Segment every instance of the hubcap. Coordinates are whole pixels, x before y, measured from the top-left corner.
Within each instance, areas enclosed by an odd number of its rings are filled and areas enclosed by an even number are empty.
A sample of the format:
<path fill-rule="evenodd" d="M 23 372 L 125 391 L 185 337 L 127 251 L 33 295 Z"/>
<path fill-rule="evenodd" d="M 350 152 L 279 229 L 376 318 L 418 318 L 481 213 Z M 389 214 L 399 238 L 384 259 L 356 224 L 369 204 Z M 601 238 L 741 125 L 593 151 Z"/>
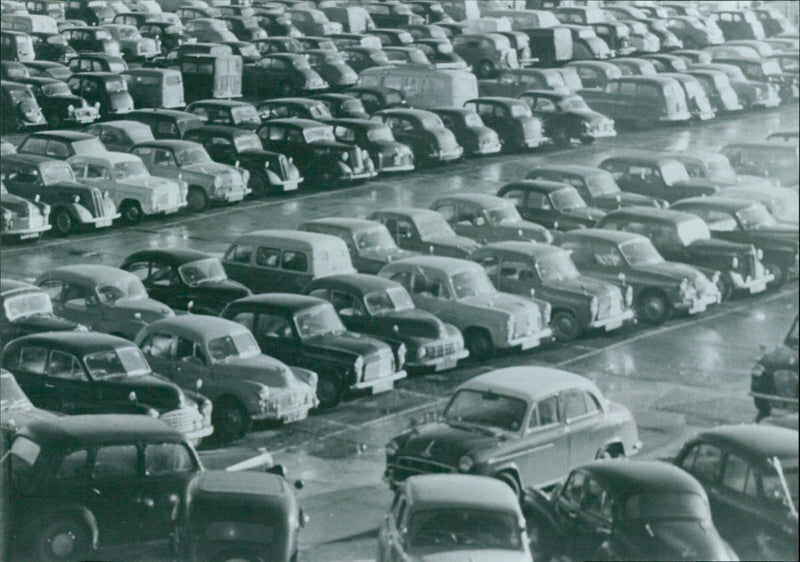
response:
<path fill-rule="evenodd" d="M 564 316 L 560 316 L 555 325 L 556 332 L 559 339 L 570 339 L 574 337 L 575 329 L 575 325 L 573 321 L 570 317 Z"/>
<path fill-rule="evenodd" d="M 333 382 L 326 380 L 319 380 L 317 390 L 318 398 L 322 404 L 326 404 L 331 403 L 334 399 L 336 394 L 336 390 L 335 385 Z"/>
<path fill-rule="evenodd" d="M 76 538 L 75 534 L 71 531 L 63 532 L 57 534 L 48 540 L 52 553 L 59 558 L 65 557 L 71 554 L 74 550 Z"/>
<path fill-rule="evenodd" d="M 68 214 L 63 212 L 58 215 L 57 220 L 57 225 L 59 230 L 63 232 L 69 231 L 71 229 L 71 225 L 72 221 Z"/>
<path fill-rule="evenodd" d="M 645 305 L 645 312 L 648 317 L 649 318 L 654 320 L 662 317 L 664 312 L 664 307 L 662 301 L 658 299 L 653 298 L 648 300 Z"/>

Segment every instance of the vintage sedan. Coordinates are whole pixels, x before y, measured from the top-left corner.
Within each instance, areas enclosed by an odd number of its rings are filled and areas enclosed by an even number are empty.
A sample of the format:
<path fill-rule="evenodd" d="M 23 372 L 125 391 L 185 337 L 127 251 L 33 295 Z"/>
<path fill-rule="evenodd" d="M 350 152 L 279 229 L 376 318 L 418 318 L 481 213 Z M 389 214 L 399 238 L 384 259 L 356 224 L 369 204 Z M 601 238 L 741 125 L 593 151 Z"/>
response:
<path fill-rule="evenodd" d="M 758 411 L 758 416 L 762 418 L 770 415 L 773 408 L 787 409 L 797 411 L 798 407 L 798 379 L 800 372 L 798 365 L 798 319 L 796 316 L 782 344 L 766 352 L 758 359 L 751 372 L 750 394 Z"/>
<path fill-rule="evenodd" d="M 699 69 L 692 66 L 684 73 L 695 78 L 699 81 L 710 103 L 712 109 L 715 113 L 719 114 L 742 110 L 743 106 L 739 101 L 739 97 L 733 88 L 727 74 L 721 70 L 709 69 Z"/>
<path fill-rule="evenodd" d="M 385 226 L 379 222 L 370 220 L 332 217 L 310 220 L 298 226 L 298 230 L 336 236 L 344 241 L 350 254 L 353 266 L 359 273 L 370 274 L 376 274 L 384 265 L 416 254 L 416 252 L 404 250 L 399 248 Z"/>
<path fill-rule="evenodd" d="M 48 411 L 35 407 L 16 381 L 12 373 L 4 369 L 0 369 L 0 430 L 3 434 L 12 436 L 19 428 L 37 420 L 56 420 L 58 416 Z"/>
<path fill-rule="evenodd" d="M 16 79 L 18 82 L 30 86 L 35 97 L 49 126 L 58 128 L 90 124 L 99 119 L 99 112 L 97 107 L 91 106 L 82 98 L 73 94 L 65 83 L 57 79 L 41 77 Z"/>
<path fill-rule="evenodd" d="M 34 154 L 12 154 L 3 156 L 0 162 L 0 173 L 3 183 L 12 194 L 34 201 L 38 198 L 40 202 L 50 206 L 50 221 L 59 235 L 67 236 L 81 228 L 101 228 L 108 227 L 120 216 L 112 200 L 98 189 L 78 183 L 70 166 L 65 162 Z"/>
<path fill-rule="evenodd" d="M 253 197 L 258 198 L 268 194 L 276 194 L 297 190 L 304 179 L 297 168 L 290 159 L 280 153 L 264 150 L 260 138 L 252 131 L 232 126 L 214 125 L 208 125 L 191 129 L 184 134 L 183 139 L 203 145 L 210 157 L 216 162 L 227 164 L 245 170 L 249 173 L 248 187 Z"/>
<path fill-rule="evenodd" d="M 517 97 L 526 102 L 532 110 L 532 114 L 542 122 L 545 136 L 551 139 L 554 145 L 561 147 L 568 146 L 574 138 L 584 144 L 591 144 L 595 139 L 617 136 L 613 120 L 589 108 L 581 96 L 576 94 L 561 94 L 547 90 L 527 90 Z"/>
<path fill-rule="evenodd" d="M 753 185 L 748 183 L 725 188 L 719 192 L 719 196 L 730 198 L 743 199 L 762 204 L 779 223 L 791 224 L 797 226 L 800 221 L 800 204 L 798 191 L 787 187 Z"/>
<path fill-rule="evenodd" d="M 512 202 L 490 195 L 475 193 L 464 193 L 440 198 L 433 202 L 430 208 L 441 214 L 458 235 L 467 237 L 484 244 L 490 242 L 509 240 L 523 240 L 550 243 L 554 236 L 543 226 L 523 219 Z"/>
<path fill-rule="evenodd" d="M 399 486 L 390 510 L 379 528 L 377 562 L 391 562 L 398 559 L 421 560 L 433 557 L 463 560 L 493 562 L 500 560 L 520 562 L 533 562 L 519 500 L 502 482 L 483 476 L 439 474 L 435 475 L 419 475 L 408 479 Z"/>
<path fill-rule="evenodd" d="M 29 61 L 24 64 L 29 69 L 29 77 L 40 77 L 53 78 L 65 82 L 72 73 L 66 65 L 56 62 L 37 60 L 35 61 Z"/>
<path fill-rule="evenodd" d="M 570 90 L 562 76 L 556 69 L 548 68 L 523 68 L 503 71 L 496 80 L 480 80 L 479 85 L 479 92 L 481 96 L 498 96 L 515 98 L 524 91 L 532 89 L 552 90 L 558 93 L 568 94 Z"/>
<path fill-rule="evenodd" d="M 626 208 L 608 214 L 598 222 L 598 228 L 631 232 L 648 237 L 656 248 L 666 259 L 693 265 L 711 277 L 716 271 L 720 272 L 717 283 L 723 300 L 730 298 L 735 291 L 751 294 L 763 292 L 774 278 L 773 274 L 767 272 L 759 257 L 764 255 L 750 244 L 743 244 L 713 239 L 706 223 L 700 218 L 692 214 L 671 210 L 644 208 Z"/>
<path fill-rule="evenodd" d="M 84 132 L 61 130 L 38 131 L 30 134 L 17 146 L 17 152 L 21 154 L 33 154 L 45 156 L 51 159 L 65 160 L 69 157 L 77 154 L 94 155 L 107 151 L 102 142 L 95 136 Z"/>
<path fill-rule="evenodd" d="M 139 108 L 125 115 L 127 120 L 134 120 L 149 126 L 153 135 L 157 139 L 181 139 L 184 134 L 191 129 L 203 126 L 205 122 L 193 114 L 178 110 L 173 109 L 153 108 Z"/>
<path fill-rule="evenodd" d="M 689 65 L 687 72 L 694 75 L 696 71 L 720 71 L 726 74 L 729 84 L 736 94 L 739 102 L 745 110 L 757 108 L 774 108 L 781 104 L 778 85 L 764 84 L 746 78 L 741 69 L 734 65 L 714 62 L 712 63 L 699 63 Z"/>
<path fill-rule="evenodd" d="M 599 329 L 608 332 L 619 328 L 633 320 L 633 289 L 623 284 L 604 281 L 580 274 L 567 251 L 548 244 L 514 241 L 490 244 L 476 250 L 469 258 L 482 266 L 499 291 L 540 299 L 552 306 L 550 325 L 557 340 L 564 342 L 571 341 L 581 336 L 586 330 Z"/>
<path fill-rule="evenodd" d="M 457 235 L 445 220 L 441 214 L 431 210 L 408 207 L 385 208 L 372 213 L 366 218 L 384 224 L 399 247 L 406 250 L 434 255 L 463 258 L 468 256 L 480 244 L 469 238 Z"/>
<path fill-rule="evenodd" d="M 690 177 L 705 179 L 715 183 L 722 188 L 746 184 L 748 187 L 765 188 L 775 185 L 777 181 L 754 175 L 737 174 L 731 163 L 725 155 L 717 152 L 700 150 L 694 150 L 690 152 L 671 153 L 670 155 L 681 162 L 686 169 Z"/>
<path fill-rule="evenodd" d="M 272 293 L 243 298 L 229 304 L 222 312 L 221 317 L 240 323 L 252 331 L 262 351 L 277 359 L 290 362 L 294 365 L 314 370 L 318 374 L 317 395 L 320 406 L 329 407 L 338 404 L 347 392 L 366 389 L 374 394 L 391 390 L 396 381 L 405 377 L 407 373 L 402 369 L 405 359 L 405 346 L 399 345 L 395 350 L 388 344 L 374 338 L 348 331 L 342 323 L 333 307 L 328 301 L 315 297 L 283 293 Z"/>
<path fill-rule="evenodd" d="M 367 119 L 369 116 L 365 109 L 363 104 L 360 99 L 350 94 L 338 93 L 325 93 L 312 96 L 311 99 L 320 101 L 326 105 L 330 114 L 335 118 L 344 118 Z"/>
<path fill-rule="evenodd" d="M 534 489 L 523 501 L 523 511 L 528 522 L 533 550 L 538 560 L 554 557 L 573 557 L 577 559 L 644 560 L 674 560 L 687 558 L 713 560 L 740 560 L 735 552 L 722 538 L 714 525 L 707 495 L 698 481 L 678 468 L 660 461 L 642 461 L 623 463 L 600 460 L 578 467 L 571 472 L 563 485 L 559 485 L 548 495 Z"/>
<path fill-rule="evenodd" d="M 296 118 L 325 121 L 332 118 L 332 116 L 326 105 L 322 101 L 314 99 L 302 97 L 284 97 L 265 100 L 257 104 L 256 108 L 262 122 L 272 119 L 298 117 Z"/>
<path fill-rule="evenodd" d="M 641 447 L 635 420 L 628 409 L 607 399 L 591 381 L 577 374 L 545 367 L 524 366 L 494 370 L 475 377 L 459 386 L 445 408 L 440 421 L 414 428 L 395 437 L 387 443 L 385 479 L 394 487 L 416 474 L 435 472 L 455 472 L 496 477 L 510 486 L 518 497 L 524 489 L 546 487 L 562 481 L 573 468 L 599 457 L 624 457 L 636 454 Z"/>
<path fill-rule="evenodd" d="M 0 179 L 0 208 L 2 212 L 2 224 L 0 224 L 0 239 L 5 240 L 13 239 L 17 240 L 36 239 L 52 228 L 49 220 L 51 207 L 37 199 L 30 201 L 8 192 Z"/>
<path fill-rule="evenodd" d="M 790 143 L 782 144 L 760 141 L 762 142 L 746 142 L 732 143 L 723 147 L 719 152 L 726 156 L 738 174 L 749 174 L 769 178 L 783 186 L 797 188 L 800 178 L 800 156 L 797 143 Z"/>
<path fill-rule="evenodd" d="M 443 321 L 451 323 L 461 330 L 470 355 L 478 359 L 487 359 L 498 349 L 511 349 L 526 350 L 538 346 L 553 334 L 549 326 L 549 306 L 533 302 L 529 299 L 497 291 L 486 273 L 478 264 L 461 259 L 445 257 L 421 256 L 408 258 L 387 265 L 379 272 L 379 276 L 398 282 L 408 290 L 416 306 L 434 314 Z"/>
<path fill-rule="evenodd" d="M 459 159 L 463 154 L 463 148 L 457 142 L 452 132 L 445 127 L 438 115 L 429 111 L 414 109 L 395 108 L 382 110 L 373 113 L 370 119 L 386 124 L 391 130 L 396 140 L 410 147 L 414 154 L 415 161 L 418 166 L 427 166 Z"/>
<path fill-rule="evenodd" d="M 49 295 L 36 286 L 27 283 L 6 278 L 0 278 L 0 341 L 8 342 L 18 337 L 37 333 L 53 331 L 87 331 L 86 327 L 78 322 L 55 315 Z"/>
<path fill-rule="evenodd" d="M 597 221 L 605 215 L 605 211 L 598 208 L 589 207 L 579 193 L 577 189 L 568 184 L 544 180 L 523 180 L 507 184 L 498 190 L 497 197 L 506 199 L 509 203 L 514 204 L 519 215 L 526 219 L 554 229 L 563 231 L 594 226 Z"/>
<path fill-rule="evenodd" d="M 306 287 L 307 294 L 330 301 L 348 330 L 367 334 L 387 342 L 395 348 L 401 344 L 405 346 L 407 357 L 405 367 L 418 369 L 432 368 L 437 372 L 455 367 L 458 361 L 468 356 L 461 333 L 455 326 L 443 322 L 429 312 L 416 308 L 409 294 L 402 285 L 377 276 L 361 274 L 331 276 L 315 280 Z"/>
<path fill-rule="evenodd" d="M 66 414 L 126 413 L 159 418 L 189 439 L 198 441 L 212 433 L 210 401 L 194 391 L 183 391 L 175 384 L 153 372 L 142 353 L 131 341 L 110 335 L 87 332 L 45 332 L 15 339 L 4 347 L 2 355 L 3 364 L 15 377 L 20 386 L 35 406 Z"/>
<path fill-rule="evenodd" d="M 367 113 L 372 114 L 382 110 L 407 107 L 407 103 L 405 95 L 402 90 L 381 86 L 359 86 L 349 89 L 344 92 L 359 99 L 362 103 Z"/>
<path fill-rule="evenodd" d="M 619 67 L 606 61 L 594 61 L 579 60 L 567 62 L 566 68 L 574 68 L 581 79 L 584 88 L 591 88 L 604 89 L 610 80 L 616 79 L 622 77 L 622 72 Z"/>
<path fill-rule="evenodd" d="M 96 156 L 78 155 L 71 157 L 67 160 L 79 182 L 104 190 L 118 208 L 123 220 L 131 225 L 139 224 L 145 216 L 172 214 L 187 206 L 188 184 L 184 181 L 151 176 L 147 168 L 138 156 L 121 152 L 106 152 Z"/>
<path fill-rule="evenodd" d="M 688 108 L 694 120 L 707 120 L 715 117 L 716 113 L 706 92 L 703 85 L 697 77 L 689 75 L 684 72 L 660 72 L 660 76 L 673 79 L 679 83 L 685 96 Z"/>
<path fill-rule="evenodd" d="M 58 267 L 39 276 L 34 283 L 47 293 L 52 301 L 55 312 L 60 316 L 86 325 L 93 330 L 133 339 L 142 328 L 153 321 L 173 316 L 173 311 L 165 305 L 149 297 L 141 281 L 135 275 L 114 267 L 84 264 Z"/>
<path fill-rule="evenodd" d="M 249 171 L 214 162 L 202 146 L 193 142 L 178 140 L 157 140 L 135 145 L 129 152 L 139 157 L 152 175 L 186 182 L 188 186 L 186 197 L 188 210 L 194 212 L 203 212 L 212 203 L 238 203 L 251 192 L 247 186 L 249 179 Z"/>
<path fill-rule="evenodd" d="M 675 463 L 696 478 L 707 492 L 715 524 L 722 535 L 745 560 L 795 560 L 798 556 L 797 504 L 798 500 L 798 432 L 792 429 L 756 424 L 741 424 L 721 426 L 704 431 L 686 443 L 675 459 Z"/>
<path fill-rule="evenodd" d="M 126 61 L 122 57 L 101 53 L 80 52 L 69 60 L 68 67 L 73 73 L 86 72 L 102 72 L 119 73 L 128 70 L 128 66 Z"/>
<path fill-rule="evenodd" d="M 524 101 L 513 98 L 493 97 L 482 97 L 469 100 L 464 103 L 464 107 L 475 110 L 481 117 L 484 123 L 498 134 L 504 151 L 514 152 L 537 147 L 549 139 L 542 133 L 542 121 L 533 115 L 531 109 Z"/>
<path fill-rule="evenodd" d="M 84 132 L 98 137 L 103 144 L 109 151 L 124 152 L 128 152 L 131 147 L 139 143 L 155 140 L 151 127 L 147 124 L 142 123 L 137 120 L 125 120 L 105 121 L 91 125 L 85 128 Z M 88 156 L 97 156 L 95 153 Z"/>
<path fill-rule="evenodd" d="M 316 71 L 322 78 L 333 89 L 347 88 L 356 84 L 358 80 L 358 75 L 354 69 L 347 64 L 341 53 L 334 51 L 322 49 L 309 49 L 298 53 L 306 56 L 312 69 Z"/>
<path fill-rule="evenodd" d="M 599 229 L 572 230 L 560 236 L 557 242 L 560 247 L 572 252 L 572 259 L 582 273 L 612 282 L 622 280 L 634 288 L 633 304 L 639 320 L 652 324 L 661 324 L 671 317 L 674 311 L 682 311 L 692 314 L 702 313 L 710 306 L 720 302 L 721 296 L 714 279 L 710 279 L 695 267 L 665 260 L 646 237 L 632 233 Z"/>
<path fill-rule="evenodd" d="M 453 133 L 458 144 L 464 148 L 464 154 L 468 156 L 474 156 L 499 153 L 503 147 L 496 132 L 485 125 L 480 115 L 472 108 L 443 107 L 441 108 L 432 108 L 431 111 L 440 117 L 444 126 Z"/>
<path fill-rule="evenodd" d="M 772 289 L 781 288 L 791 274 L 798 275 L 798 253 L 800 248 L 797 225 L 779 223 L 773 218 L 762 204 L 751 201 L 714 196 L 707 198 L 689 198 L 676 203 L 674 210 L 687 212 L 698 216 L 704 220 L 714 238 L 753 245 L 762 251 L 764 266 L 775 278 L 768 286 Z"/>
<path fill-rule="evenodd" d="M 716 30 L 709 27 L 700 19 L 696 17 L 688 15 L 673 15 L 665 22 L 671 32 L 682 42 L 685 49 L 701 49 L 709 46 L 723 43 L 724 39 L 721 33 Z"/>
<path fill-rule="evenodd" d="M 121 54 L 128 61 L 136 61 L 140 62 L 160 54 L 160 42 L 154 39 L 144 37 L 135 25 L 127 24 L 114 23 L 104 25 L 99 29 L 106 29 L 114 40 L 118 41 Z"/>
<path fill-rule="evenodd" d="M 366 69 L 371 68 L 390 65 L 390 61 L 386 53 L 382 48 L 378 47 L 359 45 L 355 45 L 340 46 L 340 51 L 350 67 L 359 73 Z"/>
<path fill-rule="evenodd" d="M 289 367 L 277 359 L 262 354 L 252 333 L 241 324 L 220 318 L 201 315 L 182 315 L 154 322 L 140 331 L 135 340 L 154 369 L 184 389 L 203 388 L 203 394 L 213 401 L 213 423 L 218 434 L 225 439 L 240 438 L 251 426 L 252 420 L 271 420 L 287 423 L 305 419 L 310 409 L 317 407 L 316 391 L 317 375 L 309 370 Z"/>
<path fill-rule="evenodd" d="M 123 77 L 116 73 L 110 72 L 82 72 L 73 75 L 68 79 L 67 83 L 73 94 L 85 98 L 88 103 L 94 105 L 99 103 L 99 111 L 102 119 L 108 119 L 129 113 L 134 109 L 133 99 L 127 89 L 127 83 Z"/>
<path fill-rule="evenodd" d="M 185 110 L 196 115 L 210 125 L 226 125 L 253 130 L 257 128 L 261 123 L 257 110 L 253 104 L 246 102 L 231 100 L 208 99 L 196 101 L 188 105 Z"/>
<path fill-rule="evenodd" d="M 735 56 L 737 57 L 715 57 L 713 62 L 721 64 L 728 64 L 739 67 L 747 79 L 763 85 L 771 89 L 776 89 L 782 103 L 789 103 L 799 98 L 797 72 L 784 72 L 777 60 Z"/>
<path fill-rule="evenodd" d="M 266 97 L 299 95 L 322 91 L 329 87 L 328 83 L 311 67 L 307 58 L 297 53 L 265 53 L 259 61 L 243 65 L 242 78 L 242 92 L 247 95 L 262 99 Z"/>

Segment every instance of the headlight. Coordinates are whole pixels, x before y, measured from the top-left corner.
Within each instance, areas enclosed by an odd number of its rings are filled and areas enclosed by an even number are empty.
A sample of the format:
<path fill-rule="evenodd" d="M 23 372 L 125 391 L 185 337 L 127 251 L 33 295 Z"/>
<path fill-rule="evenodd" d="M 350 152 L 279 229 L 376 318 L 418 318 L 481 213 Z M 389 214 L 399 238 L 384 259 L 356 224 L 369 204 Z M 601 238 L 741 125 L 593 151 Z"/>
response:
<path fill-rule="evenodd" d="M 341 155 L 341 159 L 346 162 L 349 160 L 349 155 L 347 152 L 343 152 Z"/>
<path fill-rule="evenodd" d="M 756 256 L 758 260 L 762 260 L 764 256 L 763 251 L 761 248 L 757 248 L 759 249 L 756 249 Z"/>
<path fill-rule="evenodd" d="M 597 297 L 592 297 L 591 301 L 590 302 L 590 312 L 592 317 L 593 317 L 598 313 L 599 309 L 599 301 Z"/>
<path fill-rule="evenodd" d="M 689 282 L 687 278 L 682 278 L 681 282 L 679 287 L 681 292 L 685 292 L 688 290 L 689 286 Z"/>
<path fill-rule="evenodd" d="M 68 114 L 73 114 L 75 110 L 75 106 L 70 104 L 67 108 Z"/>
<path fill-rule="evenodd" d="M 474 464 L 473 459 L 469 455 L 465 455 L 460 458 L 458 463 L 458 467 L 459 471 L 463 472 L 467 472 L 471 469 Z"/>
<path fill-rule="evenodd" d="M 354 371 L 357 377 L 360 377 L 363 371 L 364 363 L 364 361 L 362 357 L 358 357 L 355 361 L 354 366 Z"/>
<path fill-rule="evenodd" d="M 427 350 L 424 346 L 420 346 L 418 349 L 417 354 L 417 359 L 421 360 L 425 358 L 427 355 Z"/>
<path fill-rule="evenodd" d="M 213 181 L 213 185 L 215 188 L 219 188 L 222 186 L 223 182 L 223 178 L 220 176 L 215 176 Z"/>
<path fill-rule="evenodd" d="M 731 265 L 732 269 L 735 269 L 739 267 L 739 260 L 737 256 L 734 256 L 731 261 Z"/>
<path fill-rule="evenodd" d="M 401 369 L 403 364 L 404 364 L 406 359 L 407 351 L 405 344 L 400 344 L 397 351 L 398 361 L 397 370 Z"/>
<path fill-rule="evenodd" d="M 160 416 L 159 415 L 158 411 L 152 408 L 149 408 L 147 411 L 147 415 L 154 418 L 158 418 Z"/>
<path fill-rule="evenodd" d="M 753 368 L 751 372 L 751 376 L 754 377 L 759 377 L 764 373 L 765 369 L 764 365 L 760 363 L 757 363 Z"/>
<path fill-rule="evenodd" d="M 270 394 L 270 390 L 268 386 L 262 386 L 259 390 L 259 398 L 261 401 L 265 401 L 269 399 Z"/>
<path fill-rule="evenodd" d="M 395 439 L 393 439 L 385 445 L 385 449 L 387 456 L 392 456 L 396 455 L 399 450 L 399 442 Z"/>
<path fill-rule="evenodd" d="M 628 307 L 632 306 L 633 302 L 633 289 L 630 285 L 626 287 L 625 296 L 625 300 L 626 304 Z"/>
<path fill-rule="evenodd" d="M 200 407 L 200 411 L 203 416 L 207 418 L 211 416 L 212 412 L 212 408 L 213 408 L 211 400 L 203 400 Z"/>

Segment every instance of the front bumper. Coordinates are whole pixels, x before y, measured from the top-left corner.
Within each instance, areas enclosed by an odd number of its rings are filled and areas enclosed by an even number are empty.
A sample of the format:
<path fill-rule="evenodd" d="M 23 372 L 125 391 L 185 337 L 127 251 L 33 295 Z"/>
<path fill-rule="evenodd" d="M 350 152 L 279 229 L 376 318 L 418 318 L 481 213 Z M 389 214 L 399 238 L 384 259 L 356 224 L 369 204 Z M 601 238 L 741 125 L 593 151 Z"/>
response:
<path fill-rule="evenodd" d="M 499 153 L 502 149 L 502 145 L 499 141 L 495 141 L 497 142 L 481 145 L 479 144 L 477 149 L 471 154 L 475 155 L 486 155 Z"/>
<path fill-rule="evenodd" d="M 447 151 L 439 150 L 433 153 L 432 156 L 433 159 L 443 162 L 456 160 L 462 157 L 463 153 L 463 147 L 457 145 L 457 147 Z"/>
<path fill-rule="evenodd" d="M 730 275 L 735 290 L 747 290 L 751 295 L 765 291 L 769 282 L 773 281 L 775 277 L 773 274 L 766 272 L 764 275 L 754 278 L 749 275 L 743 279 L 742 275 L 736 272 L 731 272 Z"/>
<path fill-rule="evenodd" d="M 677 303 L 673 303 L 673 307 L 677 310 L 686 311 L 689 315 L 705 312 L 709 305 L 718 304 L 721 300 L 721 295 L 717 292 L 716 294 L 702 295 L 698 295 L 692 298 Z"/>
<path fill-rule="evenodd" d="M 299 189 L 299 185 L 303 182 L 303 178 L 302 177 L 293 180 L 289 180 L 278 182 L 274 182 L 270 185 L 284 192 L 295 191 Z"/>
<path fill-rule="evenodd" d="M 370 179 L 377 176 L 377 171 L 373 170 L 365 170 L 361 172 L 347 172 L 342 174 L 338 179 L 339 182 L 349 182 Z"/>
<path fill-rule="evenodd" d="M 613 128 L 608 129 L 604 128 L 602 129 L 594 129 L 588 130 L 584 132 L 580 135 L 580 139 L 585 137 L 595 139 L 600 138 L 616 137 L 618 132 Z"/>
<path fill-rule="evenodd" d="M 393 389 L 395 381 L 405 378 L 407 374 L 405 370 L 400 370 L 389 375 L 365 381 L 361 381 L 351 385 L 351 388 L 356 390 L 369 389 L 375 394 L 388 391 Z"/>
<path fill-rule="evenodd" d="M 602 328 L 606 331 L 611 331 L 622 327 L 625 323 L 633 320 L 635 315 L 633 309 L 629 309 L 617 315 L 595 320 L 589 323 L 588 327 L 594 329 Z"/>
<path fill-rule="evenodd" d="M 181 209 L 187 206 L 188 202 L 184 201 L 176 204 L 161 205 L 157 205 L 153 208 L 153 212 L 148 214 L 164 214 L 164 215 L 176 213 Z"/>
<path fill-rule="evenodd" d="M 222 192 L 216 192 L 211 195 L 210 200 L 212 201 L 226 203 L 232 203 L 242 201 L 251 191 L 247 188 L 237 188 L 230 188 L 226 191 Z"/>
<path fill-rule="evenodd" d="M 662 122 L 669 122 L 688 121 L 692 118 L 692 114 L 688 111 L 681 111 L 675 113 L 660 117 L 658 120 Z"/>
<path fill-rule="evenodd" d="M 293 407 L 284 407 L 254 414 L 250 417 L 254 420 L 271 420 L 280 421 L 284 423 L 289 423 L 306 419 L 311 408 L 311 404 L 306 403 Z"/>
<path fill-rule="evenodd" d="M 72 124 L 76 125 L 83 124 L 90 124 L 100 118 L 99 113 L 93 108 L 82 108 L 76 110 L 64 120 L 64 124 Z"/>
<path fill-rule="evenodd" d="M 53 227 L 41 216 L 32 221 L 30 217 L 23 219 L 14 219 L 2 233 L 4 237 L 14 237 L 23 240 L 39 237 L 43 233 L 51 229 Z M 23 222 L 27 224 L 13 224 Z"/>
<path fill-rule="evenodd" d="M 115 213 L 114 215 L 108 216 L 98 217 L 94 217 L 90 219 L 82 222 L 84 224 L 91 225 L 98 229 L 101 228 L 110 227 L 113 221 L 121 217 L 121 213 Z"/>
<path fill-rule="evenodd" d="M 552 330 L 548 327 L 528 336 L 510 339 L 496 347 L 503 349 L 519 347 L 524 351 L 541 345 L 542 341 L 552 337 Z"/>
<path fill-rule="evenodd" d="M 468 350 L 464 349 L 459 351 L 445 356 L 427 359 L 407 360 L 405 364 L 407 368 L 427 368 L 432 367 L 437 371 L 441 371 L 454 368 L 459 360 L 463 359 L 469 356 Z"/>

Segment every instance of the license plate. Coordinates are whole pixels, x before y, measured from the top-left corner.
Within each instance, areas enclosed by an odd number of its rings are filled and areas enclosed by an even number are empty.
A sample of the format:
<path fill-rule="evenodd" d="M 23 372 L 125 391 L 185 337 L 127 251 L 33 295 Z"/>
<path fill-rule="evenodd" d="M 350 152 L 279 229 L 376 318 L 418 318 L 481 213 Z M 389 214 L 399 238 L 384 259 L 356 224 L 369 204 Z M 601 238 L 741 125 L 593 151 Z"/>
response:
<path fill-rule="evenodd" d="M 298 188 L 298 184 L 299 183 L 295 182 L 284 183 L 283 190 L 284 192 L 297 190 Z"/>
<path fill-rule="evenodd" d="M 106 227 L 111 225 L 112 223 L 112 219 L 108 218 L 106 219 L 102 219 L 98 220 L 95 224 L 96 228 Z"/>
<path fill-rule="evenodd" d="M 229 193 L 227 200 L 230 202 L 234 202 L 243 200 L 244 196 L 245 195 L 241 192 L 237 192 L 233 193 Z"/>
<path fill-rule="evenodd" d="M 371 387 L 372 394 L 376 394 L 388 391 L 393 389 L 394 385 L 394 381 L 390 380 L 382 381 L 377 383 Z"/>
<path fill-rule="evenodd" d="M 178 210 L 178 208 L 172 208 L 164 211 L 165 216 L 166 215 L 176 213 Z"/>
<path fill-rule="evenodd" d="M 762 292 L 766 290 L 766 281 L 762 281 L 750 286 L 749 291 L 752 294 Z"/>
<path fill-rule="evenodd" d="M 527 340 L 521 344 L 521 350 L 527 350 L 537 346 L 540 343 L 539 340 L 534 338 L 534 339 Z"/>
<path fill-rule="evenodd" d="M 288 423 L 298 421 L 304 419 L 308 417 L 308 410 L 301 410 L 285 415 L 282 419 L 284 423 Z"/>
<path fill-rule="evenodd" d="M 440 371 L 453 368 L 457 365 L 457 359 L 452 357 L 448 357 L 443 359 L 440 363 L 436 364 L 435 371 Z"/>
<path fill-rule="evenodd" d="M 689 311 L 689 314 L 694 314 L 706 311 L 707 307 L 705 303 L 700 301 L 696 301 L 692 306 Z"/>
<path fill-rule="evenodd" d="M 21 234 L 19 237 L 20 240 L 23 240 L 37 237 L 40 234 L 36 233 L 24 233 L 26 234 Z"/>
<path fill-rule="evenodd" d="M 607 331 L 611 331 L 619 328 L 623 325 L 623 321 L 621 320 L 616 320 L 607 324 L 606 323 L 605 330 Z"/>

